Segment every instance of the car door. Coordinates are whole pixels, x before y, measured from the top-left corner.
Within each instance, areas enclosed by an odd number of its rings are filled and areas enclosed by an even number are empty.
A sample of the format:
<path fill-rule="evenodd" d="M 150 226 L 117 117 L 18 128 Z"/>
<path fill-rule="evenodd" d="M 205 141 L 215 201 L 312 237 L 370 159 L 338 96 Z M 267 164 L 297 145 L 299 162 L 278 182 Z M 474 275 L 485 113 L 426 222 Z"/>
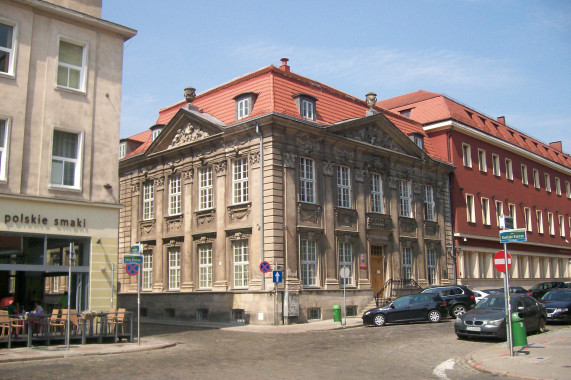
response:
<path fill-rule="evenodd" d="M 410 320 L 425 320 L 430 306 L 430 302 L 433 295 L 429 294 L 418 294 L 413 296 L 411 301 L 410 308 Z"/>
<path fill-rule="evenodd" d="M 396 322 L 410 319 L 411 311 L 411 307 L 410 303 L 413 296 L 404 296 L 399 298 L 392 302 L 391 306 L 387 312 L 387 322 Z"/>
<path fill-rule="evenodd" d="M 537 306 L 537 302 L 529 297 L 526 296 L 519 299 L 516 306 L 519 313 L 524 319 L 524 323 L 526 328 L 526 332 L 534 331 L 537 327 L 540 315 L 539 311 L 539 307 Z"/>

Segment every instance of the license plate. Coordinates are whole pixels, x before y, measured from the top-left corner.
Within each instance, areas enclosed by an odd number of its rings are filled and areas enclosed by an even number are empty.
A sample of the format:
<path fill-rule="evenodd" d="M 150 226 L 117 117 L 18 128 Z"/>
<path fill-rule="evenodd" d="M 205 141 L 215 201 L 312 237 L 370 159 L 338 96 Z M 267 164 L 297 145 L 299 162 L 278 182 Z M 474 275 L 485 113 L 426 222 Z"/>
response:
<path fill-rule="evenodd" d="M 554 315 L 551 313 L 547 313 L 547 317 L 550 318 Z"/>
<path fill-rule="evenodd" d="M 476 327 L 471 326 L 467 327 L 467 330 L 470 331 L 481 331 L 481 328 L 480 327 Z"/>

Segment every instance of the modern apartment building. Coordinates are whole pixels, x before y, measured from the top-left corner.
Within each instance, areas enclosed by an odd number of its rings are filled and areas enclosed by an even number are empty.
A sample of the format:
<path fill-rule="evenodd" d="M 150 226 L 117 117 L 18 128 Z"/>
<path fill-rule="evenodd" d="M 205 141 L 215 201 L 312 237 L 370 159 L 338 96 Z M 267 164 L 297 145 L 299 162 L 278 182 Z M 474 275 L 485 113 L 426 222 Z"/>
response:
<path fill-rule="evenodd" d="M 475 287 L 496 287 L 502 285 L 501 274 L 493 267 L 493 255 L 504 248 L 499 242 L 500 215 L 513 216 L 515 228 L 526 228 L 527 242 L 507 244 L 513 259 L 510 275 L 513 284 L 528 287 L 549 279 L 571 279 L 571 156 L 563 151 L 561 142 L 544 143 L 508 125 L 504 117 L 492 118 L 445 96 L 423 90 L 381 101 L 377 105 L 407 117 L 422 124 L 425 132 L 438 153 L 438 158 L 457 166 L 451 177 L 451 198 L 453 214 L 454 250 L 457 256 L 457 273 L 459 282 Z"/>
<path fill-rule="evenodd" d="M 0 0 L 0 180 L 0 298 L 13 295 L 23 308 L 32 307 L 34 300 L 49 306 L 57 305 L 64 292 L 69 291 L 74 309 L 107 310 L 116 300 L 116 290 L 113 286 L 117 268 L 119 201 L 118 165 L 116 155 L 118 147 L 123 53 L 123 43 L 135 35 L 137 31 L 101 19 L 101 0 Z M 76 253 L 71 262 L 71 288 L 68 288 L 68 264 L 70 260 L 70 250 Z"/>

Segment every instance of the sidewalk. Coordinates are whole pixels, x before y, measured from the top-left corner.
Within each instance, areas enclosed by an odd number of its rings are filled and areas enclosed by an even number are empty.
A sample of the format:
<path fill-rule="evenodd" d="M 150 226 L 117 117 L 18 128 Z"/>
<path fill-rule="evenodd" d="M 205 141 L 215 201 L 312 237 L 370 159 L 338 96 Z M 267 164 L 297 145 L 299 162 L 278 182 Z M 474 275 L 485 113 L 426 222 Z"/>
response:
<path fill-rule="evenodd" d="M 491 347 L 473 352 L 465 358 L 471 366 L 481 371 L 497 375 L 525 379 L 571 379 L 571 327 L 567 327 L 560 330 L 541 334 L 528 336 L 528 345 L 523 347 L 514 347 L 514 357 L 511 357 L 507 343 L 503 342 Z"/>

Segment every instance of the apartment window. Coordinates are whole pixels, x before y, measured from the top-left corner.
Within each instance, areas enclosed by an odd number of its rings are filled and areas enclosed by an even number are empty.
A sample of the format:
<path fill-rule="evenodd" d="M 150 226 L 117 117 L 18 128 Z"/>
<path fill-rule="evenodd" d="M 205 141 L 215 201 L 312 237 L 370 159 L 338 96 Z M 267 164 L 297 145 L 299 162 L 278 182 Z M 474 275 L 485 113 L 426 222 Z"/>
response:
<path fill-rule="evenodd" d="M 163 128 L 161 127 L 154 127 L 156 128 L 152 128 L 152 141 L 155 141 L 158 137 L 162 131 Z"/>
<path fill-rule="evenodd" d="M 537 169 L 533 169 L 533 175 L 534 187 L 538 189 L 540 188 L 539 173 Z"/>
<path fill-rule="evenodd" d="M 434 213 L 435 205 L 432 186 L 424 186 L 424 214 L 425 220 L 432 221 L 436 220 L 435 219 L 435 215 Z"/>
<path fill-rule="evenodd" d="M 512 160 L 507 158 L 505 159 L 506 171 L 506 179 L 511 180 L 513 180 L 513 171 Z"/>
<path fill-rule="evenodd" d="M 154 218 L 154 184 L 151 180 L 147 182 L 143 183 L 143 220 L 149 220 Z"/>
<path fill-rule="evenodd" d="M 548 213 L 548 220 L 549 234 L 551 235 L 555 235 L 555 233 L 554 218 L 553 213 L 549 212 Z"/>
<path fill-rule="evenodd" d="M 523 164 L 521 166 L 522 180 L 522 184 L 524 185 L 528 185 L 528 177 L 527 166 Z"/>
<path fill-rule="evenodd" d="M 559 225 L 560 235 L 561 237 L 565 237 L 565 232 L 564 217 L 563 215 L 559 215 L 558 217 L 559 221 Z"/>
<path fill-rule="evenodd" d="M 466 202 L 467 222 L 470 223 L 474 223 L 476 222 L 475 213 L 474 196 L 471 194 L 466 194 Z"/>
<path fill-rule="evenodd" d="M 571 183 L 568 181 L 566 181 L 566 192 L 567 198 L 570 198 L 571 200 Z"/>
<path fill-rule="evenodd" d="M 383 213 L 383 200 L 382 183 L 382 179 L 381 175 L 377 174 L 371 174 L 371 211 L 377 213 Z"/>
<path fill-rule="evenodd" d="M 352 265 L 353 259 L 353 253 L 352 246 L 350 242 L 343 242 L 339 241 L 339 270 L 344 268 L 348 268 L 350 274 L 348 278 L 340 278 L 340 285 L 343 287 L 349 285 L 349 286 L 353 284 L 353 269 Z"/>
<path fill-rule="evenodd" d="M 317 285 L 317 258 L 316 241 L 312 240 L 302 239 L 300 243 L 301 267 L 302 285 L 308 287 Z"/>
<path fill-rule="evenodd" d="M 169 215 L 177 215 L 181 214 L 181 175 L 175 175 L 170 177 L 169 184 Z"/>
<path fill-rule="evenodd" d="M 463 155 L 463 162 L 464 166 L 471 168 L 472 166 L 471 149 L 470 145 L 466 144 L 464 144 L 462 145 Z"/>
<path fill-rule="evenodd" d="M 416 133 L 414 134 L 413 134 L 412 138 L 414 142 L 420 149 L 424 150 L 424 139 L 422 135 Z"/>
<path fill-rule="evenodd" d="M 545 186 L 546 192 L 551 192 L 551 190 L 550 175 L 547 173 L 544 174 L 545 182 Z"/>
<path fill-rule="evenodd" d="M 151 291 L 153 282 L 153 261 L 152 250 L 144 250 L 143 253 L 142 276 L 142 291 Z"/>
<path fill-rule="evenodd" d="M 485 150 L 479 149 L 478 152 L 478 162 L 479 170 L 483 172 L 487 172 L 487 167 Z"/>
<path fill-rule="evenodd" d="M 407 110 L 403 110 L 399 111 L 400 115 L 406 117 L 410 117 L 411 113 L 411 110 L 413 109 L 405 109 Z"/>
<path fill-rule="evenodd" d="M 249 96 L 245 96 L 247 97 L 243 97 L 236 100 L 236 116 L 237 120 L 239 120 L 246 117 L 250 115 L 251 109 L 251 97 Z"/>
<path fill-rule="evenodd" d="M 51 171 L 51 184 L 57 186 L 73 188 L 79 188 L 80 176 L 80 134 L 54 130 L 53 135 L 52 160 Z"/>
<path fill-rule="evenodd" d="M 411 181 L 407 181 L 401 180 L 399 183 L 399 202 L 400 206 L 399 211 L 399 215 L 405 217 L 412 217 L 412 200 Z"/>
<path fill-rule="evenodd" d="M 560 196 L 561 194 L 561 182 L 559 177 L 555 177 L 555 181 L 556 195 Z"/>
<path fill-rule="evenodd" d="M 432 249 L 428 249 L 427 252 L 427 259 L 428 275 L 428 279 L 429 285 L 432 285 L 437 283 L 437 267 L 436 254 L 436 250 Z"/>
<path fill-rule="evenodd" d="M 412 273 L 412 248 L 408 247 L 409 248 L 405 247 L 403 249 L 403 279 L 405 280 L 409 280 L 413 278 Z"/>
<path fill-rule="evenodd" d="M 249 281 L 249 261 L 248 240 L 239 240 L 237 241 L 233 241 L 232 243 L 234 266 L 234 288 L 247 288 Z"/>
<path fill-rule="evenodd" d="M 337 187 L 338 203 L 338 207 L 349 208 L 351 207 L 351 195 L 350 172 L 350 168 L 343 166 L 337 166 Z"/>
<path fill-rule="evenodd" d="M 16 44 L 17 26 L 8 24 L 4 21 L 0 21 L 0 73 L 10 75 L 14 75 L 14 68 L 15 50 Z"/>
<path fill-rule="evenodd" d="M 212 171 L 212 167 L 206 167 L 199 170 L 199 210 L 209 209 L 213 207 L 213 192 Z"/>
<path fill-rule="evenodd" d="M 515 204 L 508 204 L 508 210 L 509 216 L 513 218 L 513 222 L 514 228 L 517 228 L 516 212 L 516 208 Z"/>
<path fill-rule="evenodd" d="M 208 289 L 212 288 L 212 243 L 202 244 L 198 245 L 199 271 L 199 288 L 204 289 Z"/>
<path fill-rule="evenodd" d="M 495 154 L 492 154 L 492 163 L 493 175 L 496 176 L 500 176 L 501 174 L 499 158 L 499 156 Z"/>
<path fill-rule="evenodd" d="M 481 198 L 483 224 L 485 225 L 489 225 L 491 224 L 490 217 L 490 210 L 489 199 L 485 198 Z"/>
<path fill-rule="evenodd" d="M 180 247 L 170 247 L 166 250 L 168 251 L 168 256 L 169 264 L 168 268 L 169 274 L 169 285 L 168 290 L 180 290 L 180 274 L 181 270 L 180 261 Z"/>
<path fill-rule="evenodd" d="M 532 231 L 531 208 L 525 207 L 524 210 L 524 216 L 525 220 L 526 230 L 530 232 Z"/>
<path fill-rule="evenodd" d="M 301 100 L 301 110 L 302 110 L 301 114 L 303 118 L 311 120 L 315 120 L 315 111 L 314 104 L 315 103 L 310 100 L 305 99 Z"/>
<path fill-rule="evenodd" d="M 59 87 L 81 91 L 85 91 L 86 59 L 87 46 L 62 39 L 59 42 L 58 67 L 57 78 L 57 84 Z"/>
<path fill-rule="evenodd" d="M 236 204 L 248 202 L 249 196 L 248 191 L 248 162 L 247 158 L 244 158 L 233 161 L 233 203 Z"/>
<path fill-rule="evenodd" d="M 539 234 L 544 234 L 543 221 L 542 211 L 540 210 L 536 210 L 537 225 L 537 229 Z"/>
<path fill-rule="evenodd" d="M 299 198 L 300 202 L 315 203 L 315 165 L 314 160 L 302 157 L 300 160 L 300 179 Z"/>
<path fill-rule="evenodd" d="M 500 218 L 503 214 L 504 216 L 503 207 L 503 202 L 501 201 L 495 201 L 496 217 L 496 221 L 498 228 L 500 225 Z"/>
<path fill-rule="evenodd" d="M 126 155 L 126 143 L 124 142 L 119 144 L 119 159 L 124 158 Z"/>
<path fill-rule="evenodd" d="M 0 181 L 6 180 L 6 170 L 8 151 L 7 146 L 8 148 L 8 124 L 7 120 L 0 119 Z"/>

